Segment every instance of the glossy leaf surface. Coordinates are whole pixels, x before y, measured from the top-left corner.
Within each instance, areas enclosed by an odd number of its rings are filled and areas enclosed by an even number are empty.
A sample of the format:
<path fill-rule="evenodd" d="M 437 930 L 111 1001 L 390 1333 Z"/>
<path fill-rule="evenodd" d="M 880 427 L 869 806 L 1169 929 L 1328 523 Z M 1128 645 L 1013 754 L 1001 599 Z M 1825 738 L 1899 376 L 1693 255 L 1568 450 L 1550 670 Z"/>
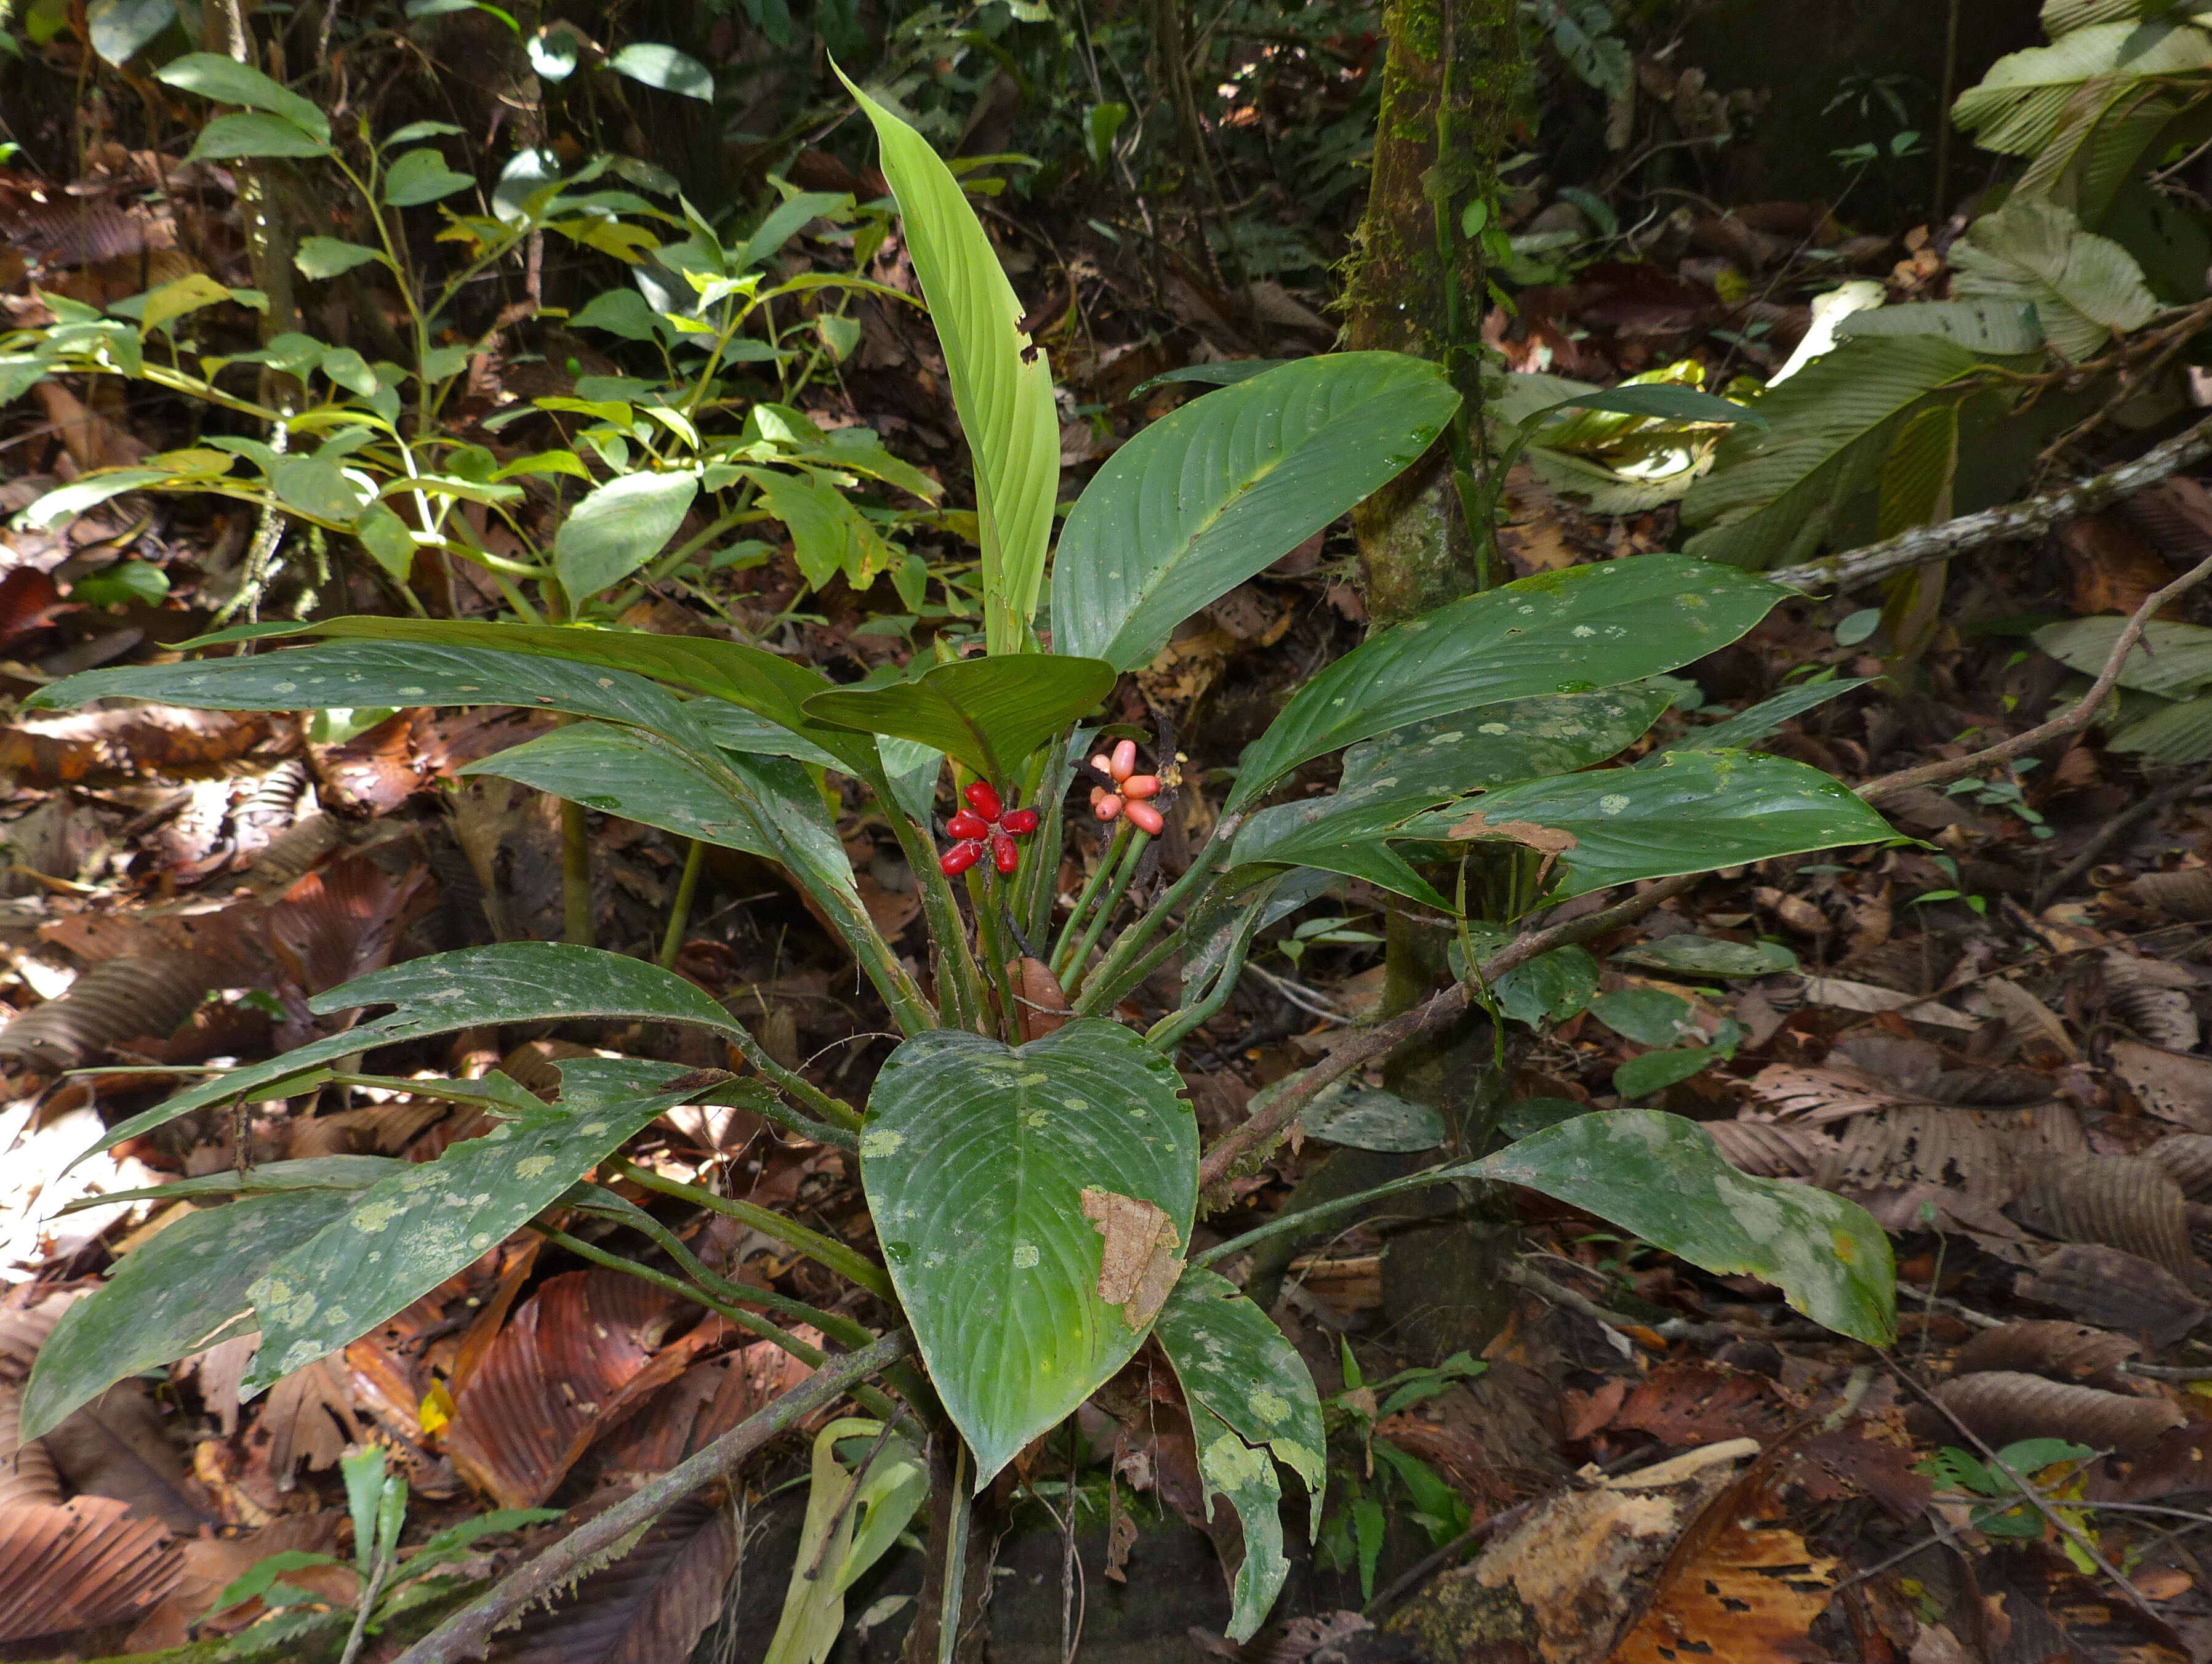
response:
<path fill-rule="evenodd" d="M 1127 1028 L 1104 1020 L 1080 1020 L 1017 1049 L 964 1031 L 932 1030 L 902 1044 L 878 1076 L 860 1143 L 863 1183 L 894 1283 L 938 1393 L 975 1454 L 980 1489 L 1034 1437 L 1060 1422 L 1136 1351 L 1181 1265 L 1195 1206 L 1197 1125 L 1171 1065 Z"/>
<path fill-rule="evenodd" d="M 1418 458 L 1450 419 L 1461 399 L 1434 364 L 1396 353 L 1358 351 L 1295 361 L 1194 401 L 1152 424 L 1114 453 L 1071 510 L 1054 561 L 1054 649 L 1103 659 L 1126 671 L 1150 662 L 1180 623 L 1340 517 Z"/>
<path fill-rule="evenodd" d="M 1081 716 L 1094 709 L 1113 686 L 1115 673 L 1103 661 L 1054 654 L 970 659 L 937 666 L 915 680 L 868 689 L 841 689 L 815 695 L 805 703 L 805 712 L 818 722 L 918 742 L 955 758 L 983 777 L 1004 787 L 1024 760 Z"/>
<path fill-rule="evenodd" d="M 1297 692 L 1266 734 L 1247 751 L 1228 808 L 1246 807 L 1301 762 L 1410 724 L 1538 695 L 1592 692 L 1642 680 L 1704 656 L 1748 631 L 1786 592 L 1747 575 L 1680 556 L 1650 555 L 1574 568 L 1516 582 L 1381 632 L 1317 674 Z"/>

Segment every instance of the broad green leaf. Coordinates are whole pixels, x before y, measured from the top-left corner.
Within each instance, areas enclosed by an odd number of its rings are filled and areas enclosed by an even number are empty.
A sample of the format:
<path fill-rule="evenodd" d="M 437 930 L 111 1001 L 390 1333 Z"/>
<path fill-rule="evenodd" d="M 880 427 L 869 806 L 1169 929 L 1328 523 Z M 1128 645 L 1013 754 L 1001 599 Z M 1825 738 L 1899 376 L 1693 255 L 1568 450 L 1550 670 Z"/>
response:
<path fill-rule="evenodd" d="M 1300 1118 L 1304 1135 L 1342 1146 L 1382 1151 L 1418 1151 L 1435 1149 L 1443 1143 L 1448 1134 L 1439 1111 L 1379 1088 L 1346 1087 L 1340 1083 L 1319 1095 Z"/>
<path fill-rule="evenodd" d="M 246 1293 L 249 1285 L 280 1258 L 345 1215 L 361 1190 L 380 1178 L 409 1171 L 406 1163 L 374 1158 L 352 1158 L 375 1163 L 375 1173 L 356 1171 L 351 1186 L 277 1189 L 188 1214 L 123 1257 L 105 1284 L 94 1295 L 71 1304 L 38 1355 L 23 1404 L 24 1437 L 35 1438 L 118 1381 L 252 1329 Z"/>
<path fill-rule="evenodd" d="M 454 1274 L 516 1230 L 637 1131 L 697 1089 L 665 1085 L 682 1075 L 666 1064 L 626 1058 L 580 1058 L 561 1062 L 561 1098 L 536 1118 L 501 1122 L 486 1135 L 453 1144 L 434 1161 L 414 1165 L 354 1196 L 345 1214 L 277 1259 L 247 1289 L 264 1338 L 242 1384 L 246 1393 L 255 1393 L 348 1344 Z"/>
<path fill-rule="evenodd" d="M 2180 698 L 2212 685 L 2212 629 L 2154 619 L 2147 625 L 2138 644 L 2124 661 L 2118 678 L 2119 686 L 2168 698 Z M 2037 646 L 2076 671 L 2093 676 L 2100 673 L 2127 621 L 2115 615 L 2074 619 L 2042 627 L 2033 637 Z"/>
<path fill-rule="evenodd" d="M 1135 1353 L 1182 1265 L 1195 1205 L 1197 1126 L 1172 1066 L 1127 1028 L 1105 1020 L 1083 1019 L 1017 1049 L 962 1030 L 933 1030 L 904 1041 L 878 1075 L 860 1142 L 863 1184 L 894 1283 L 938 1393 L 975 1454 L 979 1490 L 1035 1437 L 1069 1414 Z"/>
<path fill-rule="evenodd" d="M 1413 808 L 1505 783 L 1571 771 L 1607 760 L 1632 745 L 1664 711 L 1670 696 L 1663 690 L 1632 685 L 1594 692 L 1532 698 L 1407 725 L 1346 751 L 1339 795 L 1350 800 L 1380 795 Z"/>
<path fill-rule="evenodd" d="M 1225 1496 L 1239 1517 L 1247 1553 L 1233 1580 L 1233 1614 L 1226 1633 L 1239 1643 L 1249 1639 L 1266 1619 L 1286 1577 L 1274 1464 L 1278 1460 L 1298 1475 L 1309 1491 L 1309 1513 L 1317 1535 L 1325 1478 L 1325 1434 L 1318 1394 L 1304 1362 L 1267 1314 L 1218 1273 L 1194 1266 L 1185 1271 L 1159 1315 L 1157 1332 L 1190 1409 L 1202 1483 L 1208 1496 Z"/>
<path fill-rule="evenodd" d="M 1504 1015 L 1541 1033 L 1586 1009 L 1600 984 L 1600 967 L 1583 948 L 1571 945 L 1545 953 L 1504 974 L 1491 984 L 1492 994 Z"/>
<path fill-rule="evenodd" d="M 155 40 L 176 17 L 174 0 L 91 0 L 87 8 L 88 34 L 94 51 L 103 60 L 119 67 Z"/>
<path fill-rule="evenodd" d="M 1023 655 L 960 661 L 934 667 L 917 680 L 868 689 L 842 689 L 816 694 L 805 702 L 805 714 L 822 722 L 915 741 L 943 752 L 1004 789 L 1020 764 L 1079 716 L 1097 708 L 1116 679 L 1112 667 L 1097 660 L 1060 655 Z"/>
<path fill-rule="evenodd" d="M 718 780 L 678 755 L 618 728 L 589 723 L 568 726 L 466 766 L 462 772 L 507 778 L 597 810 L 714 844 L 774 858 L 769 842 L 757 826 L 750 805 L 726 790 Z"/>
<path fill-rule="evenodd" d="M 2191 765 L 2212 759 L 2212 697 L 2201 696 L 2175 703 L 2160 702 L 2159 708 L 2112 723 L 2106 731 L 2108 749 L 2172 765 Z"/>
<path fill-rule="evenodd" d="M 220 116 L 207 123 L 201 130 L 187 159 L 223 161 L 262 158 L 313 156 L 331 154 L 327 142 L 282 117 L 260 112 Z"/>
<path fill-rule="evenodd" d="M 1942 336 L 1976 353 L 1996 356 L 2032 355 L 2040 350 L 2045 335 L 2032 306 L 2015 301 L 1987 298 L 1878 307 L 1850 313 L 1836 324 L 1838 339 L 1872 335 L 1923 334 Z"/>
<path fill-rule="evenodd" d="M 2069 359 L 2080 363 L 2112 345 L 2116 335 L 2142 327 L 2160 310 L 2134 256 L 2116 241 L 2085 230 L 2072 210 L 2040 199 L 2014 198 L 1999 210 L 1978 219 L 1950 252 L 1954 292 L 1962 296 L 1987 296 L 2033 305 L 2049 342 Z"/>
<path fill-rule="evenodd" d="M 309 1001 L 310 1009 L 319 1014 L 390 1003 L 396 1009 L 276 1058 L 233 1070 L 179 1091 L 161 1103 L 114 1125 L 86 1155 L 103 1150 L 192 1112 L 269 1088 L 276 1097 L 311 1089 L 328 1078 L 329 1067 L 340 1058 L 470 1027 L 581 1018 L 629 1018 L 691 1024 L 736 1039 L 744 1031 L 733 1017 L 697 986 L 650 963 L 568 944 L 515 942 L 428 956 L 360 978 Z"/>
<path fill-rule="evenodd" d="M 713 75 L 696 59 L 673 47 L 662 44 L 639 42 L 624 47 L 608 60 L 608 68 L 642 84 L 709 103 L 714 98 Z"/>
<path fill-rule="evenodd" d="M 325 143 L 331 133 L 327 119 L 315 101 L 286 89 L 267 76 L 222 53 L 196 52 L 175 58 L 155 71 L 156 80 L 212 100 L 271 113 Z"/>
<path fill-rule="evenodd" d="M 1242 772 L 1225 807 L 1232 810 L 1249 806 L 1299 764 L 1353 743 L 1409 725 L 1533 696 L 1593 692 L 1643 680 L 1712 653 L 1752 628 L 1787 592 L 1746 575 L 1678 555 L 1647 555 L 1565 570 L 1510 583 L 1381 632 L 1320 673 L 1299 690 L 1266 734 L 1243 753 Z"/>
<path fill-rule="evenodd" d="M 1766 418 L 1756 409 L 1691 387 L 1672 383 L 1628 384 L 1577 394 L 1545 407 L 1522 420 L 1529 422 L 1551 411 L 1569 407 L 1668 421 L 1743 424 L 1755 429 L 1766 427 Z"/>
<path fill-rule="evenodd" d="M 1580 1116 L 1528 1136 L 1459 1173 L 1526 1186 L 1604 1219 L 1640 1240 L 1717 1275 L 1750 1275 L 1779 1286 L 1790 1307 L 1838 1332 L 1882 1348 L 1893 1338 L 1895 1283 L 1890 1245 L 1881 1228 L 1857 1204 L 1808 1186 L 1749 1177 L 1730 1166 L 1697 1123 L 1653 1112 L 1626 1109 Z"/>
<path fill-rule="evenodd" d="M 896 553 L 836 486 L 813 476 L 762 468 L 744 468 L 741 474 L 758 486 L 768 511 L 781 521 L 792 536 L 794 558 L 809 588 L 819 590 L 842 573 L 856 594 L 863 593 L 892 564 Z"/>
<path fill-rule="evenodd" d="M 330 237 L 311 236 L 301 239 L 294 262 L 302 274 L 312 280 L 325 280 L 370 261 L 382 260 L 385 257 L 375 248 Z"/>
<path fill-rule="evenodd" d="M 76 580 L 69 590 L 71 600 L 94 606 L 124 605 L 134 601 L 152 605 L 159 603 L 170 592 L 170 582 L 165 570 L 137 559 L 125 559 Z"/>
<path fill-rule="evenodd" d="M 438 150 L 427 147 L 404 152 L 392 162 L 382 180 L 384 200 L 392 207 L 415 206 L 437 200 L 474 185 L 472 176 L 453 170 Z"/>
<path fill-rule="evenodd" d="M 817 218 L 842 214 L 851 205 L 850 193 L 802 192 L 779 204 L 766 215 L 732 256 L 728 265 L 734 275 L 747 272 L 777 252 L 798 232 Z"/>
<path fill-rule="evenodd" d="M 838 71 L 870 119 L 878 137 L 882 168 L 899 204 L 908 247 L 944 352 L 958 414 L 975 460 L 988 648 L 994 655 L 1023 650 L 1040 595 L 1058 486 L 1060 433 L 1048 362 L 1020 327 L 1024 311 L 957 180 L 921 135 Z"/>
<path fill-rule="evenodd" d="M 2048 46 L 2027 49 L 2000 58 L 1978 84 L 1960 94 L 1954 108 L 1954 119 L 1984 148 L 2007 155 L 2032 155 L 2051 143 L 2085 84 L 2093 81 L 2124 82 L 2212 69 L 2212 38 L 2196 27 L 2117 21 L 2069 31 Z"/>
<path fill-rule="evenodd" d="M 1685 1039 L 1692 1013 L 1691 1003 L 1681 997 L 1655 989 L 1631 988 L 1596 996 L 1588 1006 L 1591 1015 L 1623 1036 L 1648 1046 L 1672 1045 Z"/>
<path fill-rule="evenodd" d="M 280 502 L 307 517 L 340 526 L 349 525 L 357 519 L 368 492 L 335 464 L 315 456 L 285 455 L 270 470 L 270 485 Z"/>
<path fill-rule="evenodd" d="M 171 1179 L 164 1184 L 138 1188 L 85 1194 L 61 1208 L 64 1214 L 127 1200 L 156 1199 L 167 1203 L 204 1196 L 248 1196 L 300 1189 L 359 1190 L 394 1171 L 391 1158 L 351 1155 L 290 1160 Z M 487 1080 L 507 1081 L 507 1077 L 495 1071 Z M 449 1088 L 455 1082 L 437 1083 Z"/>
<path fill-rule="evenodd" d="M 698 477 L 691 472 L 644 472 L 617 477 L 586 496 L 565 519 L 555 538 L 555 565 L 564 589 L 579 604 L 617 583 L 658 555 L 680 528 L 698 492 Z"/>
<path fill-rule="evenodd" d="M 1843 340 L 1757 400 L 1771 427 L 1762 432 L 1738 429 L 1719 444 L 1711 471 L 1692 488 L 1681 506 L 1685 524 L 1708 527 L 1686 546 L 1694 556 L 1753 570 L 1808 556 L 1828 533 L 1833 515 L 1853 495 L 1869 485 L 1896 425 L 1922 399 L 1985 364 L 1985 357 L 1942 335 L 1860 335 Z"/>
<path fill-rule="evenodd" d="M 631 341 L 659 340 L 665 332 L 658 314 L 635 289 L 609 290 L 596 296 L 570 318 L 568 326 L 598 328 Z"/>
<path fill-rule="evenodd" d="M 723 699 L 708 697 L 689 701 L 686 708 L 722 750 L 757 755 L 787 757 L 842 772 L 849 771 L 848 762 L 787 728 Z M 838 731 L 844 739 L 852 737 Z"/>
<path fill-rule="evenodd" d="M 1778 731 L 1788 722 L 1850 691 L 1867 685 L 1871 679 L 1833 679 L 1824 681 L 1804 681 L 1711 726 L 1692 729 L 1666 748 L 1669 751 L 1747 748 Z M 1655 758 L 1638 766 L 1653 765 Z"/>
<path fill-rule="evenodd" d="M 1461 399 L 1434 364 L 1396 353 L 1364 351 L 1298 360 L 1189 404 L 1146 428 L 1112 455 L 1071 510 L 1053 564 L 1054 650 L 1103 659 L 1125 671 L 1149 663 L 1182 621 L 1352 509 L 1420 455 L 1450 419 Z"/>
<path fill-rule="evenodd" d="M 403 519 L 387 503 L 378 502 L 366 505 L 353 527 L 353 533 L 380 565 L 396 580 L 404 584 L 410 573 L 416 546 L 412 532 Z"/>
<path fill-rule="evenodd" d="M 1618 950 L 1611 955 L 1614 961 L 1693 977 L 1730 978 L 1758 977 L 1792 971 L 1799 966 L 1796 955 L 1784 945 L 1769 942 L 1737 942 L 1684 932 L 1672 935 Z"/>
<path fill-rule="evenodd" d="M 1952 517 L 1954 492 L 1959 466 L 1960 400 L 1935 401 L 1909 418 L 1899 427 L 1882 464 L 1879 490 L 1876 536 L 1884 540 L 1912 527 L 1936 523 Z"/>
<path fill-rule="evenodd" d="M 1765 754 L 1703 751 L 1668 753 L 1655 768 L 1607 771 L 1535 781 L 1490 792 L 1404 823 L 1393 836 L 1429 841 L 1503 839 L 1527 844 L 1555 855 L 1560 875 L 1549 899 L 1564 899 L 1618 884 L 1708 870 L 1815 850 L 1886 840 L 1896 835 L 1881 816 L 1841 783 L 1808 766 Z"/>
<path fill-rule="evenodd" d="M 1182 366 L 1149 378 L 1133 390 L 1132 397 L 1139 396 L 1158 386 L 1184 383 L 1218 387 L 1231 386 L 1301 360 L 1246 358 Z"/>
<path fill-rule="evenodd" d="M 141 467 L 97 471 L 37 498 L 19 516 L 25 525 L 41 530 L 64 519 L 72 519 L 87 509 L 125 492 L 161 483 L 172 478 L 167 470 Z"/>

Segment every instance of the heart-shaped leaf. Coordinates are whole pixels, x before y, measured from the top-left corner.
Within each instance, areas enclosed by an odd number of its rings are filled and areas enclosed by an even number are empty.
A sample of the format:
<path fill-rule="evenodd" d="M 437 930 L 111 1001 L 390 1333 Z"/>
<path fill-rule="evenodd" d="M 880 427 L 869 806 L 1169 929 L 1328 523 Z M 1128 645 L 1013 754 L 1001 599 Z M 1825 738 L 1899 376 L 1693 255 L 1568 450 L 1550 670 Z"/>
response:
<path fill-rule="evenodd" d="M 917 741 L 958 759 L 978 776 L 1004 786 L 1025 759 L 1103 699 L 1116 678 L 1113 667 L 1100 660 L 1030 654 L 972 659 L 937 666 L 917 680 L 868 689 L 841 689 L 815 695 L 805 703 L 805 714 L 819 722 L 863 732 Z"/>
<path fill-rule="evenodd" d="M 931 1030 L 902 1044 L 878 1076 L 860 1143 L 863 1183 L 896 1289 L 943 1403 L 975 1455 L 979 1490 L 1030 1441 L 1070 1413 L 1136 1351 L 1180 1271 L 1196 1203 L 1197 1125 L 1170 1063 L 1120 1024 L 1088 1018 L 1017 1049 L 962 1030 Z"/>

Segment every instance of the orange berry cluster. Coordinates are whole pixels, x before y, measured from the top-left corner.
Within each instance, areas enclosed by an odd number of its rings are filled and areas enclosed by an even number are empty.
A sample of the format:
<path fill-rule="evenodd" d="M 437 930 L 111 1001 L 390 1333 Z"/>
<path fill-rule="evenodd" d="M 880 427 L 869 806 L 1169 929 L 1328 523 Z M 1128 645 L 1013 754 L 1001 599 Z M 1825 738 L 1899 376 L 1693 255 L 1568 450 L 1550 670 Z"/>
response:
<path fill-rule="evenodd" d="M 1133 741 L 1123 740 L 1117 743 L 1110 755 L 1103 753 L 1091 758 L 1091 767 L 1113 782 L 1111 787 L 1095 786 L 1090 794 L 1093 811 L 1099 821 L 1109 823 L 1125 816 L 1134 826 L 1149 835 L 1158 836 L 1164 827 L 1164 815 L 1148 801 L 1160 792 L 1162 783 L 1157 775 L 1136 775 L 1136 747 Z"/>

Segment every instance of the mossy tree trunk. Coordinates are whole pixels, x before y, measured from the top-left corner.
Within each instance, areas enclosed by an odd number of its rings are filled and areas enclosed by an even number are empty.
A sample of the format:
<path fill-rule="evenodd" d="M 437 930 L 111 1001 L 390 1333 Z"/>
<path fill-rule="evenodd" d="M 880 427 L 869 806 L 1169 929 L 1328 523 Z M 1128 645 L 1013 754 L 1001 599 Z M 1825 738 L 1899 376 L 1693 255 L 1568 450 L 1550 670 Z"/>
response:
<path fill-rule="evenodd" d="M 1371 184 L 1349 281 L 1347 348 L 1408 352 L 1445 364 L 1474 413 L 1480 411 L 1479 329 L 1487 289 L 1478 241 L 1459 235 L 1460 217 L 1468 203 L 1495 200 L 1496 166 L 1521 123 L 1526 83 L 1515 0 L 1385 0 L 1388 51 Z M 1498 1198 L 1468 1198 L 1433 1192 L 1414 1210 L 1437 1210 L 1437 1221 L 1397 1230 L 1383 1261 L 1386 1316 L 1397 1344 L 1437 1356 L 1482 1345 L 1501 1316 L 1495 1258 L 1508 1249 L 1511 1216 Z M 1476 588 L 1486 563 L 1464 513 L 1451 436 L 1354 514 L 1371 620 L 1378 629 L 1458 599 Z M 1504 1088 L 1495 1033 L 1476 1016 L 1401 1050 L 1386 1071 L 1393 1088 L 1443 1111 L 1455 1156 L 1477 1155 L 1490 1139 Z M 1448 931 L 1394 913 L 1388 926 L 1386 1014 L 1413 1005 L 1448 978 Z M 1457 466 L 1480 468 L 1480 422 L 1462 433 Z M 1448 895 L 1455 875 L 1437 875 Z"/>

